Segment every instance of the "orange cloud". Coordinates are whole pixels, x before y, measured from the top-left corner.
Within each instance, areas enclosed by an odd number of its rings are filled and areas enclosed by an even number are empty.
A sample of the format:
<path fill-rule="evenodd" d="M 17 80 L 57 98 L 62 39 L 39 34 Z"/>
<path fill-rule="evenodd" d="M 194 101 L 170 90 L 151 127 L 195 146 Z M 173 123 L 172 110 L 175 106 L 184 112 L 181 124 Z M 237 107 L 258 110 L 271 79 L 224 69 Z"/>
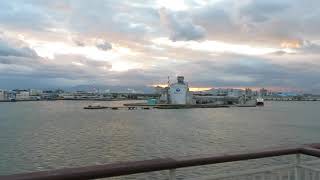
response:
<path fill-rule="evenodd" d="M 294 48 L 292 49 L 300 48 L 302 45 L 300 41 L 296 40 L 292 40 L 290 41 L 284 41 L 281 43 L 281 47 L 284 48 Z"/>
<path fill-rule="evenodd" d="M 206 91 L 212 89 L 212 87 L 189 87 L 189 90 L 192 91 Z M 156 84 L 154 85 L 150 85 L 153 87 L 160 87 L 164 88 L 168 86 L 167 84 Z"/>

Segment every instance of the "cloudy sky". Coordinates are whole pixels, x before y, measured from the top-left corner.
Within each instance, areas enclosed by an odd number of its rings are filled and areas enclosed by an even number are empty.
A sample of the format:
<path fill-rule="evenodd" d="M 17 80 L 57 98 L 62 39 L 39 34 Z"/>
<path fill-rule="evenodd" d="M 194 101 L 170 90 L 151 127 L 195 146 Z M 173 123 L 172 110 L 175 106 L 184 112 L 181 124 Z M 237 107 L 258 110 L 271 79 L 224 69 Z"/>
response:
<path fill-rule="evenodd" d="M 97 0 L 93 1 L 81 0 L 12 0 L 0 2 L 0 88 L 25 88 L 64 87 L 88 84 L 111 85 L 145 85 L 166 84 L 168 75 L 173 79 L 178 75 L 184 75 L 188 82 L 194 87 L 263 87 L 275 89 L 285 89 L 301 91 L 320 92 L 320 19 L 320 0 L 314 0 L 207 0 Z"/>

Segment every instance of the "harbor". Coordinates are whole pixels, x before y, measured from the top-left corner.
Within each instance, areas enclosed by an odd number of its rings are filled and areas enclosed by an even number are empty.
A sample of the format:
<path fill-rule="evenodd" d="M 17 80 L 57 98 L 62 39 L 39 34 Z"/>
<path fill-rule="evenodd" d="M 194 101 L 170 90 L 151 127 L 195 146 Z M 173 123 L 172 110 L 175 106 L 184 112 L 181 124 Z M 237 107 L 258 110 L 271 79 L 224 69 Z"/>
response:
<path fill-rule="evenodd" d="M 199 108 L 225 108 L 232 107 L 229 105 L 210 105 L 206 104 L 198 105 L 170 105 L 166 104 L 152 105 L 148 105 L 142 104 L 144 105 L 139 105 L 131 104 L 133 105 L 127 104 L 123 105 L 125 106 L 116 106 L 118 107 L 110 106 L 99 106 L 101 105 L 94 106 L 90 105 L 83 108 L 86 109 L 102 109 L 121 110 L 141 110 L 160 109 L 182 109 Z M 246 106 L 249 107 L 256 107 L 254 106 Z M 242 106 L 237 106 L 240 107 Z"/>
<path fill-rule="evenodd" d="M 1 0 L 0 6 L 0 180 L 193 180 L 320 180 L 320 32 L 320 0 L 303 1 L 233 0 L 99 0 L 95 1 L 77 0 L 58 1 L 42 0 Z"/>
<path fill-rule="evenodd" d="M 182 156 L 203 157 L 202 154 L 209 154 L 213 156 L 234 151 L 246 151 L 251 149 L 284 146 L 288 147 L 309 142 L 317 142 L 319 135 L 319 102 L 295 102 L 267 101 L 263 108 L 239 108 L 235 107 L 225 108 L 198 108 L 175 110 L 152 109 L 148 110 L 114 110 L 110 109 L 88 110 L 82 108 L 98 102 L 101 106 L 116 107 L 134 103 L 133 101 L 125 101 L 121 102 L 115 101 L 93 102 L 87 101 L 40 101 L 38 102 L 0 103 L 0 110 L 1 128 L 0 136 L 8 140 L 2 142 L 0 164 L 0 174 L 5 175 L 55 169 L 83 167 L 98 164 L 107 164 L 126 161 L 136 161 L 169 157 L 178 158 Z M 272 167 L 294 161 L 287 161 L 285 156 L 269 160 L 265 158 L 255 162 L 245 161 L 241 164 L 235 162 L 210 166 L 196 167 L 189 169 L 181 169 L 176 171 L 177 179 L 198 179 L 203 176 L 219 175 L 237 170 L 244 172 L 248 170 L 259 170 L 263 167 Z M 130 175 L 139 179 L 165 179 L 167 171 L 147 174 Z M 8 156 L 11 154 L 21 154 L 16 156 Z M 126 176 L 118 179 L 125 180 Z M 11 133 L 17 129 L 17 133 Z"/>
<path fill-rule="evenodd" d="M 132 110 L 145 109 L 143 110 L 152 109 L 180 109 L 203 108 L 217 108 L 240 107 L 250 107 L 263 106 L 264 102 L 262 98 L 248 97 L 244 95 L 222 96 L 212 96 L 195 94 L 190 91 L 188 83 L 184 81 L 184 76 L 177 76 L 177 83 L 170 83 L 168 80 L 168 85 L 164 88 L 158 89 L 159 98 L 153 98 L 147 99 L 147 103 L 136 103 L 124 104 L 124 107 L 112 107 L 96 105 L 97 106 L 89 105 L 83 109 L 110 109 L 114 110 L 123 109 Z"/>
<path fill-rule="evenodd" d="M 167 84 L 163 86 L 153 85 L 146 86 L 148 91 L 138 91 L 132 88 L 127 87 L 120 91 L 110 91 L 110 89 L 98 89 L 93 86 L 90 90 L 79 89 L 75 91 L 70 91 L 59 89 L 46 90 L 34 89 L 26 89 L 0 90 L 0 102 L 18 102 L 41 101 L 52 101 L 56 100 L 67 101 L 99 101 L 97 102 L 110 101 L 137 100 L 145 100 L 147 104 L 203 104 L 218 104 L 230 105 L 230 104 L 242 106 L 252 106 L 258 99 L 266 101 L 285 101 L 289 102 L 300 101 L 320 101 L 320 95 L 304 93 L 297 93 L 282 91 L 274 91 L 263 88 L 254 90 L 249 88 L 223 88 L 215 87 L 202 89 L 196 88 L 184 81 L 184 76 L 178 76 L 177 78 L 183 78 L 172 84 L 169 79 Z"/>

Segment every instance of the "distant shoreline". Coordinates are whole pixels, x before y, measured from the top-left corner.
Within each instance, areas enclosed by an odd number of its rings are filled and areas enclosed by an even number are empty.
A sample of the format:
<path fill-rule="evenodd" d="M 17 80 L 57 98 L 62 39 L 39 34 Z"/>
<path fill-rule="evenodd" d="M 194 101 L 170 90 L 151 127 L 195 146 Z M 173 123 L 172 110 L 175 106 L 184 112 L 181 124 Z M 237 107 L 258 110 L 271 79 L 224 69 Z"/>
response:
<path fill-rule="evenodd" d="M 130 101 L 145 100 L 143 99 L 45 99 L 43 100 L 17 100 L 13 101 L 7 100 L 0 100 L 0 102 L 26 102 L 43 101 Z"/>
<path fill-rule="evenodd" d="M 266 101 L 320 101 L 320 99 L 300 99 L 302 100 L 294 99 L 263 99 Z"/>
<path fill-rule="evenodd" d="M 139 101 L 144 101 L 147 99 L 51 99 L 35 100 L 31 99 L 29 100 L 17 100 L 13 101 L 7 100 L 0 100 L 0 102 L 26 102 L 43 101 L 134 101 L 141 100 Z M 265 101 L 273 101 L 290 102 L 296 102 L 301 101 L 301 102 L 320 101 L 320 99 L 303 99 L 299 100 L 295 99 L 270 99 L 266 98 Z"/>

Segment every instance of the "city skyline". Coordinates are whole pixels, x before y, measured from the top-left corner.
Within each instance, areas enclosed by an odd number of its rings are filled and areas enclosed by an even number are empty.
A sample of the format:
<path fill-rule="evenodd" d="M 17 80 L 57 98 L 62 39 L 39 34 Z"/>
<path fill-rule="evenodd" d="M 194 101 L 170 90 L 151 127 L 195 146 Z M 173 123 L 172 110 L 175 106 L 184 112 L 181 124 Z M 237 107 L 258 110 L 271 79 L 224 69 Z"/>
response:
<path fill-rule="evenodd" d="M 37 91 L 35 92 L 50 91 L 75 92 L 98 93 L 127 93 L 148 94 L 152 94 L 156 92 L 160 89 L 164 89 L 168 87 L 167 85 L 163 85 L 159 85 L 130 87 L 126 86 L 102 86 L 86 85 L 82 85 L 73 87 L 65 88 L 16 88 L 12 89 L 4 88 L 0 89 L 0 91 L 8 92 L 17 91 Z M 283 88 L 277 89 L 269 89 L 262 87 L 199 87 L 195 87 L 191 86 L 188 88 L 190 92 L 203 92 L 203 93 L 217 90 L 235 91 L 240 91 L 244 92 L 246 91 L 259 92 L 264 91 L 270 93 L 285 93 L 306 94 L 310 94 L 310 93 L 302 91 L 295 89 L 287 89 Z M 312 95 L 318 95 L 317 93 Z"/>
<path fill-rule="evenodd" d="M 112 0 L 102 1 L 43 1 L 35 0 L 21 1 L 14 0 L 0 2 L 1 11 L 0 16 L 0 88 L 39 88 L 70 87 L 93 84 L 111 86 L 149 86 L 166 83 L 168 75 L 172 78 L 178 75 L 184 75 L 193 88 L 230 87 L 263 87 L 269 89 L 285 89 L 316 93 L 320 92 L 319 76 L 320 38 L 318 31 L 320 24 L 318 20 L 320 16 L 319 1 L 311 0 L 306 3 L 297 0 L 271 1 L 264 0 L 256 1 L 217 0 L 209 1 L 202 0 L 168 1 L 159 0 L 155 1 L 118 1 Z"/>

